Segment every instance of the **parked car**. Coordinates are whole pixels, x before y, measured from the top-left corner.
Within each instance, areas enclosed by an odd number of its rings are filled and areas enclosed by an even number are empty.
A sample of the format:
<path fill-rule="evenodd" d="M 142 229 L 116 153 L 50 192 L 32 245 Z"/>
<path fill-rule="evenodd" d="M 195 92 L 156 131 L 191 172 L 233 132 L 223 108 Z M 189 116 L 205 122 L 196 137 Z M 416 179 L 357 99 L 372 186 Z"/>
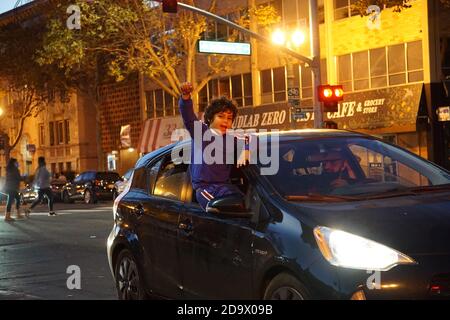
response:
<path fill-rule="evenodd" d="M 114 185 L 120 178 L 119 174 L 115 172 L 106 172 L 88 171 L 79 174 L 73 181 L 73 182 L 65 184 L 62 190 L 62 198 L 65 203 L 70 203 L 80 199 L 86 203 L 95 203 L 99 200 L 105 200 L 112 199 L 113 195 Z"/>
<path fill-rule="evenodd" d="M 233 180 L 246 196 L 212 199 L 206 213 L 198 204 L 190 182 L 188 165 L 171 158 L 172 148 L 189 148 L 186 144 L 171 145 L 146 155 L 137 162 L 130 188 L 117 198 L 113 208 L 115 224 L 107 242 L 108 259 L 120 299 L 142 299 L 152 295 L 168 298 L 204 299 L 411 299 L 450 298 L 450 173 L 406 150 L 366 135 L 338 130 L 302 130 L 280 133 L 278 147 L 267 147 L 271 153 L 258 153 L 275 155 L 270 164 L 263 161 L 233 171 Z M 260 173 L 278 163 L 276 175 L 264 175 Z M 173 154 L 184 154 L 177 149 Z M 267 134 L 268 141 L 273 135 Z"/>
<path fill-rule="evenodd" d="M 27 183 L 24 188 L 21 189 L 19 193 L 21 201 L 22 204 L 26 204 L 31 203 L 38 198 L 38 192 L 37 188 L 33 187 L 31 184 Z M 62 192 L 61 192 L 66 183 L 58 180 L 52 180 L 50 186 L 53 194 L 53 198 L 55 202 L 63 201 L 62 200 Z M 46 202 L 46 200 L 44 197 L 44 202 Z"/>
<path fill-rule="evenodd" d="M 113 191 L 113 200 L 115 200 L 119 194 L 121 194 L 125 189 L 128 184 L 130 179 L 133 172 L 133 169 L 129 169 L 115 184 Z"/>

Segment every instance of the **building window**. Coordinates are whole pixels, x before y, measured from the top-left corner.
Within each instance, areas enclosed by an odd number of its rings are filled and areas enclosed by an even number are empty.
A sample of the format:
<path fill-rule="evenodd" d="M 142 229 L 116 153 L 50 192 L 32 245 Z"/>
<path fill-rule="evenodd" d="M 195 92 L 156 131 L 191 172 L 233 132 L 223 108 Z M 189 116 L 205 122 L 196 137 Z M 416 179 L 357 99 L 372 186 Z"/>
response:
<path fill-rule="evenodd" d="M 66 172 L 72 172 L 72 163 L 70 162 L 66 162 Z"/>
<path fill-rule="evenodd" d="M 279 67 L 279 68 L 264 70 L 260 71 L 261 81 L 261 93 L 262 103 L 270 103 L 283 101 L 287 101 L 286 88 L 286 72 L 285 67 Z"/>
<path fill-rule="evenodd" d="M 237 36 L 233 40 L 242 42 L 243 41 L 247 41 L 249 40 L 248 36 L 244 35 L 240 32 L 236 34 L 234 30 L 226 25 L 222 23 L 214 22 L 209 22 L 205 30 L 201 36 L 201 40 L 214 41 L 230 41 L 232 37 Z M 246 12 L 244 11 L 240 10 L 221 16 L 228 20 L 234 22 L 238 22 L 239 18 Z"/>
<path fill-rule="evenodd" d="M 60 144 L 64 144 L 64 130 L 63 121 L 58 121 L 57 124 L 57 143 Z"/>
<path fill-rule="evenodd" d="M 40 146 L 44 146 L 45 144 L 45 128 L 44 124 L 39 124 L 39 144 Z"/>
<path fill-rule="evenodd" d="M 51 172 L 49 172 L 53 175 L 55 172 L 56 174 L 56 163 L 51 163 Z"/>
<path fill-rule="evenodd" d="M 403 43 L 399 45 L 391 46 L 388 47 L 388 62 L 389 68 L 388 66 L 389 78 L 389 85 L 398 85 L 406 83 L 406 70 L 405 47 Z"/>
<path fill-rule="evenodd" d="M 371 88 L 378 88 L 387 86 L 387 61 L 386 52 L 385 48 L 374 49 L 369 51 L 370 55 L 370 68 L 371 84 Z"/>
<path fill-rule="evenodd" d="M 64 171 L 64 163 L 60 162 L 59 164 L 58 162 L 58 172 L 61 173 Z"/>
<path fill-rule="evenodd" d="M 407 62 L 408 78 L 408 82 L 419 82 L 424 81 L 423 60 L 422 41 L 418 41 L 412 42 L 407 43 Z"/>
<path fill-rule="evenodd" d="M 151 118 L 150 119 L 155 117 L 155 106 L 154 91 L 147 91 L 146 94 L 146 110 L 147 118 Z"/>
<path fill-rule="evenodd" d="M 54 122 L 50 122 L 49 125 L 49 134 L 50 142 L 50 146 L 54 146 L 55 144 L 54 126 Z"/>
<path fill-rule="evenodd" d="M 68 144 L 69 144 L 71 140 L 70 139 L 70 127 L 69 120 L 65 120 L 64 122 L 65 136 L 64 134 L 65 139 L 65 143 Z"/>
<path fill-rule="evenodd" d="M 366 51 L 349 54 L 337 57 L 338 79 L 339 83 L 344 86 L 344 91 L 349 92 L 388 87 L 423 81 L 424 77 L 423 72 L 423 65 L 422 46 L 421 41 L 407 43 L 381 48 L 373 49 Z"/>
<path fill-rule="evenodd" d="M 353 10 L 352 7 L 357 1 L 358 0 L 334 0 L 334 14 L 335 20 L 337 20 L 347 18 L 353 16 L 359 15 L 359 13 L 357 10 Z"/>
<path fill-rule="evenodd" d="M 343 86 L 344 91 L 348 92 L 353 90 L 352 85 L 352 72 L 351 55 L 349 54 L 347 55 L 340 56 L 337 58 L 338 76 L 338 80 L 339 84 Z"/>
<path fill-rule="evenodd" d="M 159 89 L 160 90 L 155 90 L 155 103 L 156 117 L 163 117 L 164 115 L 164 95 L 163 90 Z"/>
<path fill-rule="evenodd" d="M 238 107 L 250 106 L 253 105 L 252 86 L 251 73 L 246 73 L 223 78 L 210 80 L 198 93 L 199 111 L 203 112 L 209 103 L 214 99 L 224 96 L 235 101 Z"/>

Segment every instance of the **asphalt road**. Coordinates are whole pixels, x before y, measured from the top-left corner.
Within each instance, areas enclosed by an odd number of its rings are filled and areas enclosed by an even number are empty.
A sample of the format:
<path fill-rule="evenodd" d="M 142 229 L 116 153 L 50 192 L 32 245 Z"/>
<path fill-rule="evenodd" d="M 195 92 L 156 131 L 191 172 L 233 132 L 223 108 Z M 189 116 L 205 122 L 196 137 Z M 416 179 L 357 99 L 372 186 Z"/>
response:
<path fill-rule="evenodd" d="M 59 216 L 53 217 L 47 215 L 47 209 L 44 205 L 36 207 L 30 218 L 9 223 L 3 222 L 4 207 L 0 205 L 0 299 L 41 299 L 78 300 L 117 299 L 113 279 L 109 269 L 106 252 L 106 240 L 112 227 L 112 202 L 108 202 L 95 205 L 75 204 L 67 205 L 58 203 L 54 207 Z M 80 283 L 81 289 L 68 289 L 67 281 L 73 286 L 77 287 L 76 272 L 66 273 L 70 265 L 79 267 Z"/>

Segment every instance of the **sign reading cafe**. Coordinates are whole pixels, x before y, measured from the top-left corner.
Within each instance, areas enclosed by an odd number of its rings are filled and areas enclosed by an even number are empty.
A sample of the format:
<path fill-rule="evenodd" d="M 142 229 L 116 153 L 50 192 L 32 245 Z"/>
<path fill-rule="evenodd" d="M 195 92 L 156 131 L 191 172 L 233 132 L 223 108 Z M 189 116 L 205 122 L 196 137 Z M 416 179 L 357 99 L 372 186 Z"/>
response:
<path fill-rule="evenodd" d="M 338 108 L 337 112 L 324 113 L 324 121 L 333 121 L 337 123 L 339 129 L 355 130 L 364 129 L 368 129 L 391 128 L 402 131 L 409 131 L 416 123 L 422 93 L 423 83 L 403 86 L 374 90 L 353 93 L 345 95 L 344 101 L 340 102 Z M 232 127 L 246 129 L 250 128 L 263 129 L 271 129 L 288 130 L 292 128 L 300 129 L 305 128 L 313 128 L 314 112 L 305 112 L 304 119 L 297 119 L 296 123 L 291 124 L 290 109 L 288 103 L 279 103 L 257 107 L 241 108 L 238 115 Z M 306 107 L 306 109 L 312 109 L 312 106 Z"/>

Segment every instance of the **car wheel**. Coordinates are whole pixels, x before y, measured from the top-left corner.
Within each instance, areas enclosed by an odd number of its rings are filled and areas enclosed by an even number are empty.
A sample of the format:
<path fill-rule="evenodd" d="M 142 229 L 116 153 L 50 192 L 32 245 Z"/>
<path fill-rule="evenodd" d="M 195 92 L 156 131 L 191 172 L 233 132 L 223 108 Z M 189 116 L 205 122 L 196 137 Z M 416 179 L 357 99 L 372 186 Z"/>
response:
<path fill-rule="evenodd" d="M 308 292 L 302 283 L 298 279 L 291 275 L 287 273 L 281 273 L 271 280 L 266 289 L 264 295 L 264 300 L 306 300 L 309 296 Z"/>
<path fill-rule="evenodd" d="M 145 292 L 137 265 L 136 261 L 132 255 L 130 251 L 125 249 L 119 255 L 115 269 L 115 275 L 116 287 L 118 295 L 119 300 L 144 300 L 146 296 Z"/>
<path fill-rule="evenodd" d="M 85 190 L 84 197 L 84 202 L 87 204 L 91 204 L 93 203 L 93 199 L 92 192 L 89 190 Z"/>

